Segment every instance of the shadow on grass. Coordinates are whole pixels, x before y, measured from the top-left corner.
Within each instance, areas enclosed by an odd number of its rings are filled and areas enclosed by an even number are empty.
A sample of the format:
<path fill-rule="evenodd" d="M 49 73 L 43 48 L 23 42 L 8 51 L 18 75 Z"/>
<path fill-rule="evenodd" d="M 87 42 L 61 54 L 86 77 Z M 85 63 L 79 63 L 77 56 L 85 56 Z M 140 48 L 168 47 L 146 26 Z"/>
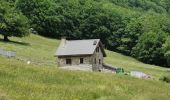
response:
<path fill-rule="evenodd" d="M 10 40 L 9 41 L 5 41 L 2 39 L 0 39 L 0 42 L 9 43 L 22 45 L 26 46 L 30 46 L 30 44 L 28 43 L 18 41 L 14 41 Z"/>

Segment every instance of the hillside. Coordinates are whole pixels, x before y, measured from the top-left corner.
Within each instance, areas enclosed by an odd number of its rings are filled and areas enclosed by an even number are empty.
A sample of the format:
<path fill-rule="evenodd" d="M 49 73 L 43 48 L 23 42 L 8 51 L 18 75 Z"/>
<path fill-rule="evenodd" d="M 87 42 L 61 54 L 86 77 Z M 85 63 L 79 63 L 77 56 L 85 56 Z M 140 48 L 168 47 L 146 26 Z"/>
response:
<path fill-rule="evenodd" d="M 125 97 L 128 100 L 152 100 L 150 99 L 158 100 L 162 99 L 165 100 L 169 100 L 170 94 L 170 89 L 169 84 L 161 82 L 157 80 L 160 76 L 169 74 L 169 69 L 163 68 L 158 66 L 154 66 L 142 63 L 132 58 L 114 52 L 108 51 L 107 52 L 108 57 L 105 59 L 106 63 L 112 64 L 114 66 L 123 67 L 127 71 L 136 70 L 145 72 L 153 76 L 156 80 L 144 80 L 131 77 L 127 76 L 116 75 L 108 73 L 98 73 L 74 71 L 69 71 L 58 69 L 55 63 L 54 53 L 60 41 L 54 39 L 50 39 L 46 38 L 36 35 L 31 34 L 29 37 L 21 38 L 9 38 L 14 42 L 6 42 L 0 41 L 0 48 L 17 52 L 17 58 L 9 59 L 4 57 L 0 57 L 0 99 L 13 99 L 20 100 L 33 99 L 40 100 L 54 99 L 52 100 L 60 99 L 71 100 L 69 99 L 78 100 L 92 100 L 97 99 L 106 100 L 114 100 L 112 99 L 120 100 L 124 100 Z M 31 61 L 30 65 L 25 64 L 27 61 Z"/>
<path fill-rule="evenodd" d="M 23 60 L 24 62 L 31 61 L 31 63 L 38 65 L 48 65 L 57 67 L 56 66 L 56 59 L 54 56 L 54 54 L 56 50 L 59 45 L 60 41 L 55 39 L 51 39 L 43 37 L 37 35 L 31 34 L 30 36 L 23 38 L 19 38 L 13 37 L 10 39 L 14 42 L 9 42 L 11 43 L 1 41 L 0 44 L 0 48 L 2 48 L 8 50 L 15 51 L 17 52 L 17 56 L 16 58 L 20 60 Z M 161 76 L 169 74 L 169 70 L 170 71 L 168 68 L 164 68 L 157 66 L 146 64 L 140 62 L 133 58 L 114 52 L 106 50 L 107 52 L 107 56 L 105 59 L 105 63 L 110 64 L 116 67 L 121 67 L 125 69 L 127 71 L 142 71 L 153 76 L 157 79 L 159 79 Z"/>
<path fill-rule="evenodd" d="M 0 43 L 0 47 L 7 50 L 16 51 L 17 53 L 17 58 L 21 60 L 28 61 L 30 61 L 37 64 L 47 64 L 54 65 L 55 57 L 54 59 L 54 54 L 56 50 L 58 45 L 59 45 L 59 41 L 58 40 L 54 40 L 43 37 L 39 37 L 41 36 L 31 34 L 31 35 L 25 38 L 17 38 L 13 37 L 11 40 L 14 42 L 8 42 L 10 43 L 6 42 L 8 43 L 1 41 Z"/>
<path fill-rule="evenodd" d="M 121 53 L 135 58 L 144 63 L 156 65 L 169 68 L 170 66 L 170 16 L 170 0 L 106 0 L 0 0 L 0 18 L 1 20 L 0 25 L 1 35 L 3 35 L 5 41 L 8 41 L 8 37 L 12 36 L 21 37 L 25 36 L 31 33 L 39 34 L 43 36 L 58 39 L 65 35 L 68 39 L 83 39 L 100 38 L 105 47 L 109 50 Z"/>

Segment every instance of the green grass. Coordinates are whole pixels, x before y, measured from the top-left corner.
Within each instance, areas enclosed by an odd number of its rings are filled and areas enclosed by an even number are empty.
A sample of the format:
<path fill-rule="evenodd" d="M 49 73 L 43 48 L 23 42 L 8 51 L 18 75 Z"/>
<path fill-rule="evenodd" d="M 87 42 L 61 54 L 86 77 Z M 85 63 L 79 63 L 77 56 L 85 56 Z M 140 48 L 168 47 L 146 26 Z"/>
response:
<path fill-rule="evenodd" d="M 0 48 L 2 48 L 6 50 L 10 50 L 18 52 L 17 53 L 17 58 L 25 61 L 30 61 L 37 64 L 45 64 L 49 66 L 50 65 L 54 65 L 55 60 L 56 60 L 54 56 L 54 54 L 59 44 L 59 42 L 58 40 L 50 39 L 43 37 L 39 37 L 41 36 L 31 34 L 30 36 L 23 38 L 14 38 L 16 37 L 9 38 L 14 42 L 9 42 L 11 43 L 1 41 L 0 44 Z M 1 36 L 0 36 L 1 39 L 3 37 Z"/>
<path fill-rule="evenodd" d="M 141 71 L 146 73 L 150 75 L 157 80 L 161 77 L 165 75 L 170 75 L 170 70 L 169 68 L 165 68 L 158 66 L 146 64 L 140 62 L 133 58 L 126 56 L 123 55 L 115 52 L 107 51 L 107 53 L 108 57 L 105 60 L 105 62 L 114 66 L 121 67 L 125 69 L 127 71 Z"/>
<path fill-rule="evenodd" d="M 53 67 L 38 66 L 32 65 L 27 65 L 23 62 L 12 59 L 8 59 L 0 57 L 1 64 L 0 71 L 0 98 L 9 99 L 24 100 L 28 99 L 43 100 L 64 100 L 62 99 L 71 100 L 81 99 L 84 100 L 92 100 L 96 99 L 105 100 L 125 100 L 123 99 L 130 100 L 152 100 L 150 99 L 158 100 L 162 99 L 163 100 L 168 100 L 170 96 L 170 85 L 162 82 L 151 80 L 145 80 L 133 78 L 126 76 L 120 76 L 112 74 L 95 73 L 87 72 L 72 71 L 58 70 L 57 68 Z"/>
<path fill-rule="evenodd" d="M 96 100 L 132 100 L 169 100 L 170 96 L 170 85 L 157 80 L 148 80 L 139 79 L 127 76 L 116 75 L 108 73 L 88 72 L 74 71 L 70 71 L 58 69 L 55 63 L 55 57 L 53 57 L 56 49 L 60 41 L 54 39 L 50 39 L 35 35 L 30 35 L 29 37 L 18 39 L 20 38 L 9 38 L 15 42 L 8 43 L 0 41 L 0 48 L 3 48 L 7 50 L 12 50 L 17 52 L 17 57 L 10 59 L 0 56 L 0 100 L 46 100 Z M 157 79 L 162 75 L 166 75 L 170 73 L 169 69 L 150 65 L 144 64 L 134 59 L 111 51 L 107 51 L 108 56 L 105 60 L 106 62 L 115 66 L 122 67 L 127 71 L 136 70 L 142 71 L 149 74 L 153 75 Z M 27 60 L 34 62 L 29 65 L 25 64 Z M 20 43 L 14 43 L 18 41 L 23 41 Z M 20 59 L 24 59 L 23 61 Z"/>

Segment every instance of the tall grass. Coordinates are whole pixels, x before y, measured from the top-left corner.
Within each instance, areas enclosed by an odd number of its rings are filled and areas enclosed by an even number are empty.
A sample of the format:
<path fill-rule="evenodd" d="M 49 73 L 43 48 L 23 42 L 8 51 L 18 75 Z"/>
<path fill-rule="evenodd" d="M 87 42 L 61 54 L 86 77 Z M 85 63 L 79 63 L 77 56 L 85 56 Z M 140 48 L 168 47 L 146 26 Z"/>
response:
<path fill-rule="evenodd" d="M 87 72 L 73 71 L 60 70 L 54 67 L 50 67 L 33 65 L 27 65 L 20 61 L 13 59 L 8 59 L 1 57 L 0 58 L 0 94 L 0 98 L 4 98 L 18 100 L 55 100 L 92 100 L 96 99 L 105 100 L 137 100 L 135 99 L 142 100 L 169 100 L 170 94 L 170 88 L 169 84 L 157 81 L 151 80 L 146 80 L 138 79 L 126 76 L 122 76 L 106 73 L 97 73 Z M 11 60 L 12 63 L 7 63 Z"/>

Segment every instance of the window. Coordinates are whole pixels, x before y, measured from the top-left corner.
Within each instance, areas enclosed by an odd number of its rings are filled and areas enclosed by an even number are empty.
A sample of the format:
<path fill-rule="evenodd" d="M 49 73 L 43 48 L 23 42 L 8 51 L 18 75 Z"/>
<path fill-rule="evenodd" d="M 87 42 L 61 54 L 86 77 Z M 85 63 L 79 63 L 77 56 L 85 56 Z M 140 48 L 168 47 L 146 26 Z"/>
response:
<path fill-rule="evenodd" d="M 96 59 L 95 57 L 94 62 L 96 65 Z"/>
<path fill-rule="evenodd" d="M 66 59 L 66 64 L 71 64 L 71 59 Z"/>
<path fill-rule="evenodd" d="M 99 52 L 99 47 L 97 47 L 96 50 L 96 52 Z"/>
<path fill-rule="evenodd" d="M 101 59 L 99 59 L 99 64 L 101 64 Z"/>
<path fill-rule="evenodd" d="M 80 58 L 80 64 L 83 64 L 84 63 L 84 59 L 82 58 Z"/>

